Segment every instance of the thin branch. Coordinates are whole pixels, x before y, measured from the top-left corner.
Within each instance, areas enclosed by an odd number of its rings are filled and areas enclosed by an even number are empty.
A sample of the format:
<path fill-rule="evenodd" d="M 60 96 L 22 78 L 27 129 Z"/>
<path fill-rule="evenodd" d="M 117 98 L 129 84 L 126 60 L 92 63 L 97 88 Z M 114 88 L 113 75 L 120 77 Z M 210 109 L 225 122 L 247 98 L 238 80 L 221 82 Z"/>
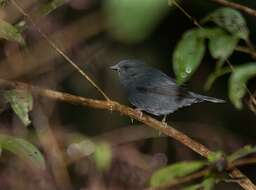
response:
<path fill-rule="evenodd" d="M 256 17 L 256 10 L 240 4 L 232 2 L 225 0 L 210 0 L 213 2 L 229 7 L 240 10 L 248 14 Z"/>
<path fill-rule="evenodd" d="M 47 41 L 50 46 L 64 58 L 67 62 L 81 74 L 84 78 L 90 82 L 92 86 L 93 86 L 103 95 L 106 100 L 110 100 L 110 99 L 104 92 L 89 76 L 70 58 L 50 39 L 47 36 L 37 25 L 27 12 L 15 1 L 17 0 L 12 0 L 13 5 L 28 19 L 38 32 L 41 36 L 43 38 Z"/>
<path fill-rule="evenodd" d="M 241 46 L 237 46 L 235 49 L 236 51 L 244 53 L 251 55 L 252 58 L 256 59 L 256 51 L 254 51 L 250 48 Z"/>
<path fill-rule="evenodd" d="M 23 88 L 31 90 L 34 93 L 41 96 L 47 97 L 51 99 L 65 102 L 86 107 L 92 107 L 90 108 L 100 109 L 118 112 L 122 115 L 128 116 L 141 122 L 150 127 L 160 131 L 162 133 L 178 141 L 192 150 L 197 153 L 206 158 L 212 151 L 203 145 L 196 141 L 192 139 L 183 133 L 176 129 L 167 124 L 167 126 L 161 122 L 143 113 L 142 115 L 135 110 L 129 107 L 122 105 L 117 102 L 108 100 L 106 101 L 91 99 L 73 95 L 48 89 L 44 89 L 39 87 L 30 85 L 25 83 L 8 81 L 0 78 L 0 86 L 7 88 Z M 244 178 L 238 182 L 244 189 L 249 190 L 255 190 L 256 188 L 252 182 L 237 169 L 233 168 L 229 173 L 231 177 L 236 178 Z"/>
<path fill-rule="evenodd" d="M 195 19 L 188 13 L 187 12 L 184 8 L 183 10 L 183 7 L 179 5 L 179 3 L 175 0 L 170 0 L 171 4 L 175 5 L 183 14 L 193 22 L 193 24 L 197 26 L 197 27 L 201 27 L 198 21 Z"/>
<path fill-rule="evenodd" d="M 230 169 L 231 169 L 235 167 L 244 166 L 242 165 L 256 164 L 256 157 L 252 157 L 250 158 L 246 158 L 237 160 L 232 163 L 227 167 Z"/>

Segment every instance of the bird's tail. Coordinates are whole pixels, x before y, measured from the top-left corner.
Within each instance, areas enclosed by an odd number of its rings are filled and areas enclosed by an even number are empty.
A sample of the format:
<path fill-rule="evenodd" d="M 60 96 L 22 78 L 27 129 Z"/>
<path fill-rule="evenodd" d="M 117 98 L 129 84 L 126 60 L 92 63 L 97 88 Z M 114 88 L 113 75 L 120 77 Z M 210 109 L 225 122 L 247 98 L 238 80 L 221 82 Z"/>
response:
<path fill-rule="evenodd" d="M 211 97 L 205 96 L 191 92 L 189 93 L 198 100 L 198 102 L 206 101 L 216 103 L 225 103 L 225 100 L 215 98 Z"/>

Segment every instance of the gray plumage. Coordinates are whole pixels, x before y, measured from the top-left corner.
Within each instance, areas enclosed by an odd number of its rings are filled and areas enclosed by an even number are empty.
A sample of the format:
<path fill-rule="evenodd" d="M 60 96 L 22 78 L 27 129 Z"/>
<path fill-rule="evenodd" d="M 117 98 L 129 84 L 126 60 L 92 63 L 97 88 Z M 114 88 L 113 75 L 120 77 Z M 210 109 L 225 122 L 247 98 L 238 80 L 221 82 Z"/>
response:
<path fill-rule="evenodd" d="M 123 60 L 110 68 L 117 71 L 122 85 L 127 93 L 130 103 L 139 109 L 149 113 L 157 116 L 162 115 L 167 115 L 174 112 L 178 109 L 192 104 L 201 102 L 206 101 L 216 103 L 222 103 L 226 101 L 206 96 L 201 95 L 188 91 L 181 87 L 176 84 L 175 80 L 158 70 L 154 68 L 147 66 L 142 62 L 138 60 Z"/>

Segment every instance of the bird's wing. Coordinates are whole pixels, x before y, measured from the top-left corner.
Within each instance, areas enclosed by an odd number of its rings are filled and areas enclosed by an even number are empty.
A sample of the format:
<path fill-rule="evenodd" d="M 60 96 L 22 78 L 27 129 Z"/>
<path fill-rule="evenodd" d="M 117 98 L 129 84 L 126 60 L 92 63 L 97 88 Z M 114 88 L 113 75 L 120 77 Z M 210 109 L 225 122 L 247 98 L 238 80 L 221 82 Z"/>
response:
<path fill-rule="evenodd" d="M 165 74 L 159 71 L 154 69 L 155 70 L 152 69 L 143 74 L 143 77 L 140 77 L 134 81 L 135 86 L 135 90 L 139 93 L 149 93 L 162 95 L 167 96 L 180 97 L 180 98 L 189 96 L 189 94 L 184 88 L 180 87 L 176 84 L 175 80 L 171 78 Z"/>
<path fill-rule="evenodd" d="M 145 93 L 156 94 L 166 96 L 173 97 L 178 99 L 187 97 L 187 98 L 192 96 L 185 90 L 181 88 L 173 86 L 166 85 L 156 86 L 155 87 L 149 86 L 138 86 L 140 85 L 136 86 L 136 90 L 138 93 L 142 93 L 147 94 Z"/>

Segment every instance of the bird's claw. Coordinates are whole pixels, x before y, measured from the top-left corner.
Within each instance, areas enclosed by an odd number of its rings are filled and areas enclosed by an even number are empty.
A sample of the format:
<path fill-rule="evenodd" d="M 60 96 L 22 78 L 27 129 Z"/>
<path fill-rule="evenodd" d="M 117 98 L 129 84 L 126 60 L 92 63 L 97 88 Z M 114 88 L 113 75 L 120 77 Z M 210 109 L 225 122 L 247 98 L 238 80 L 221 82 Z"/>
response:
<path fill-rule="evenodd" d="M 162 120 L 162 123 L 164 127 L 167 127 L 168 125 L 166 121 L 167 114 L 166 116 L 165 114 Z"/>
<path fill-rule="evenodd" d="M 141 120 L 142 116 L 143 118 L 143 113 L 141 109 L 137 108 L 135 110 Z"/>

